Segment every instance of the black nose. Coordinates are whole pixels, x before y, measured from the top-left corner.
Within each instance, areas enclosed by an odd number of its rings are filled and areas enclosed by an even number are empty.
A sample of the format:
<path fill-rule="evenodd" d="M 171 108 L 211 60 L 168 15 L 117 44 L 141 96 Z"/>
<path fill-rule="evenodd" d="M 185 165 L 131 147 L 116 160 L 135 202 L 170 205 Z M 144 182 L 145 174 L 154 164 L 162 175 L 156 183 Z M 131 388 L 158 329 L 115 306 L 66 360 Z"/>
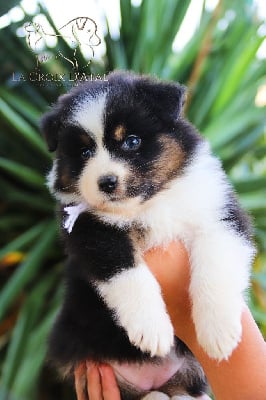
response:
<path fill-rule="evenodd" d="M 105 193 L 110 194 L 114 192 L 117 186 L 118 182 L 118 177 L 114 175 L 107 175 L 100 177 L 98 181 L 98 185 L 100 190 Z"/>

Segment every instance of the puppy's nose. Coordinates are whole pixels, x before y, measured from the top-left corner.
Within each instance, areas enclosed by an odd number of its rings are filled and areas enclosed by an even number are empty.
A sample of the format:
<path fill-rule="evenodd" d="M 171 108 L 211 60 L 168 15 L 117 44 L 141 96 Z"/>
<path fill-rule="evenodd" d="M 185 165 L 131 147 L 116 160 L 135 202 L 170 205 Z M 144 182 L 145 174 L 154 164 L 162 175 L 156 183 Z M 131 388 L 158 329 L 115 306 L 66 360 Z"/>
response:
<path fill-rule="evenodd" d="M 118 183 L 118 177 L 114 175 L 106 175 L 99 178 L 98 183 L 99 189 L 103 192 L 109 194 L 113 193 L 117 187 Z"/>

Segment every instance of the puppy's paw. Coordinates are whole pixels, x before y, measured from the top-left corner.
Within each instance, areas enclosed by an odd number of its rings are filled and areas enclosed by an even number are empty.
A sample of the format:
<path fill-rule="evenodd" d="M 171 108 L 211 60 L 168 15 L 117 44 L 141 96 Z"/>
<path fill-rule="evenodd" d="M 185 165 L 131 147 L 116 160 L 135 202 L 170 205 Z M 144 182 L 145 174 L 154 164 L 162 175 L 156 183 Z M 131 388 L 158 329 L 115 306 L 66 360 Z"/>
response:
<path fill-rule="evenodd" d="M 169 316 L 165 311 L 160 313 L 151 312 L 145 313 L 140 309 L 138 314 L 131 320 L 126 322 L 126 329 L 130 342 L 144 352 L 148 352 L 153 356 L 165 357 L 169 352 L 174 342 L 174 331 Z"/>
<path fill-rule="evenodd" d="M 171 398 L 165 394 L 161 392 L 155 391 L 153 391 L 151 392 L 141 399 L 142 400 L 168 400 Z"/>
<path fill-rule="evenodd" d="M 174 341 L 174 334 L 172 325 L 162 298 L 159 285 L 145 264 L 139 264 L 137 267 L 127 270 L 121 272 L 108 281 L 98 284 L 98 291 L 114 314 L 117 323 L 124 328 L 128 335 L 130 342 L 144 352 L 148 352 L 153 356 L 164 356 L 169 353 Z"/>
<path fill-rule="evenodd" d="M 205 310 L 205 315 L 201 320 L 197 318 L 195 323 L 198 341 L 209 357 L 216 359 L 220 361 L 224 359 L 227 360 L 231 355 L 233 351 L 237 346 L 241 339 L 242 332 L 241 317 L 241 311 L 235 310 L 233 306 L 231 310 L 227 309 L 222 310 L 216 309 L 215 313 L 209 313 L 207 307 Z"/>
<path fill-rule="evenodd" d="M 198 340 L 201 345 L 207 354 L 212 358 L 216 359 L 220 361 L 224 359 L 227 360 L 237 346 L 240 341 L 242 331 L 241 324 L 236 322 L 236 323 L 230 325 L 223 326 L 223 330 L 222 334 L 219 333 L 222 327 L 216 328 L 207 328 L 208 332 L 202 335 L 198 335 Z"/>

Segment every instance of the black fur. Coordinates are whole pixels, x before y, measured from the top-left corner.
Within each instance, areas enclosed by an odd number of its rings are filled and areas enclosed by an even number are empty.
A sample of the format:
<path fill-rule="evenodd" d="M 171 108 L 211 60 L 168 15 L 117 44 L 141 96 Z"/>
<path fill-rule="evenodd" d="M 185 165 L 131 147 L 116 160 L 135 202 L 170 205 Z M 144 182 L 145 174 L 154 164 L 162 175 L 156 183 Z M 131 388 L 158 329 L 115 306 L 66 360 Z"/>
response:
<path fill-rule="evenodd" d="M 238 233 L 240 234 L 248 240 L 252 240 L 253 233 L 252 228 L 250 217 L 239 207 L 238 201 L 233 191 L 228 193 L 227 200 L 224 210 L 225 216 L 221 220 L 228 225 Z"/>

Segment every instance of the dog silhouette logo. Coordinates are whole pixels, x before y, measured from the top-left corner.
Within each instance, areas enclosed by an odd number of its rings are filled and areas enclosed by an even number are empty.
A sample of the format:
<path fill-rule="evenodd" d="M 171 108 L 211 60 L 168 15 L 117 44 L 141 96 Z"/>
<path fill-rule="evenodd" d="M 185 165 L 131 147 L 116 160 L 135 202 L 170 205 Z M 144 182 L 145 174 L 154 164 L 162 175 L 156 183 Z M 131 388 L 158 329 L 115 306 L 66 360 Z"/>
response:
<path fill-rule="evenodd" d="M 97 26 L 94 20 L 88 17 L 78 17 L 71 20 L 58 29 L 59 34 L 49 33 L 45 31 L 42 25 L 36 22 L 29 22 L 25 23 L 24 28 L 26 32 L 26 40 L 28 45 L 33 52 L 38 55 L 39 53 L 39 49 L 45 47 L 46 43 L 45 37 L 56 37 L 58 41 L 63 40 L 64 42 L 68 42 L 73 51 L 72 57 L 65 56 L 60 49 L 61 45 L 57 51 L 57 56 L 61 57 L 71 64 L 72 68 L 76 70 L 79 68 L 76 56 L 77 50 L 84 46 L 91 51 L 88 62 L 86 66 L 90 63 L 95 54 L 94 48 L 102 43 L 97 31 Z M 37 62 L 41 60 L 37 55 Z M 46 60 L 45 56 L 42 61 Z"/>

